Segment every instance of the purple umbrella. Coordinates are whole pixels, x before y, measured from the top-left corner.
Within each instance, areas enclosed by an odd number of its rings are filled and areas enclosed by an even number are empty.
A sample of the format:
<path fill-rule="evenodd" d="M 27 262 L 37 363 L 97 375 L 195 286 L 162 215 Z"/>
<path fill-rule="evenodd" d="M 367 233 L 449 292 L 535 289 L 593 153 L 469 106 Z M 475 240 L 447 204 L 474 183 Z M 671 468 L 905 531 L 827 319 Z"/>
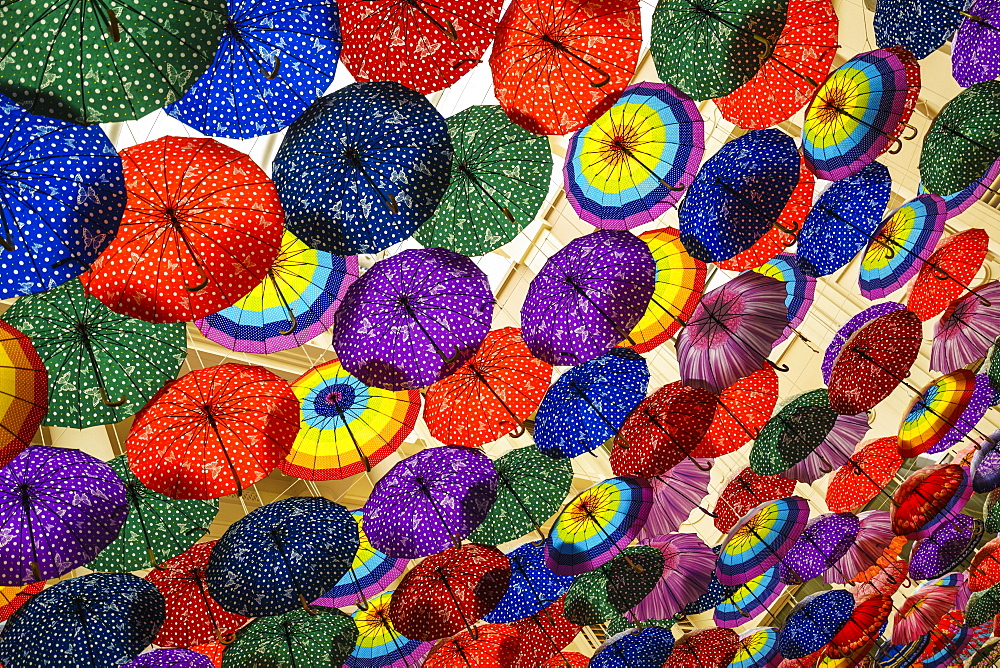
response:
<path fill-rule="evenodd" d="M 809 455 L 779 475 L 783 477 L 806 483 L 811 483 L 848 462 L 856 447 L 866 435 L 870 428 L 866 413 L 847 416 L 841 415 L 836 418 L 833 426 L 825 438 Z"/>
<path fill-rule="evenodd" d="M 1000 3 L 995 0 L 973 0 L 964 14 L 965 16 L 955 36 L 951 53 L 953 77 L 959 85 L 966 88 L 977 83 L 997 78 L 1000 74 Z"/>
<path fill-rule="evenodd" d="M 3 528 L 0 544 L 0 586 L 17 586 L 58 577 L 94 559 L 118 534 L 125 520 L 128 507 L 124 483 L 106 463 L 78 450 L 43 446 L 32 446 L 25 449 L 0 470 L 0 524 Z"/>
<path fill-rule="evenodd" d="M 1000 450 L 997 446 L 1000 441 L 1000 429 L 992 433 L 988 440 L 984 439 L 979 448 L 973 457 L 970 468 L 972 479 L 973 491 L 977 493 L 988 493 L 1000 487 Z M 980 381 L 977 376 L 977 388 Z"/>
<path fill-rule="evenodd" d="M 992 281 L 950 304 L 935 325 L 930 360 L 930 370 L 951 373 L 984 356 L 1000 334 L 1000 281 Z"/>
<path fill-rule="evenodd" d="M 978 374 L 975 378 L 975 388 L 960 416 L 942 438 L 928 450 L 926 454 L 934 454 L 942 452 L 950 448 L 969 434 L 983 418 L 992 404 L 994 393 L 986 374 Z"/>
<path fill-rule="evenodd" d="M 780 371 L 788 371 L 787 367 L 779 367 L 767 358 L 775 342 L 781 337 L 788 322 L 788 310 L 785 304 L 786 290 L 783 281 L 754 272 L 744 272 L 703 296 L 691 317 L 682 329 L 677 339 L 677 354 L 681 377 L 685 384 L 719 393 L 740 378 L 760 369 L 765 363 Z"/>
<path fill-rule="evenodd" d="M 828 513 L 812 519 L 789 552 L 785 555 L 779 565 L 779 576 L 781 581 L 787 584 L 800 584 L 819 576 L 845 556 L 856 540 L 860 529 L 860 519 L 852 513 Z"/>
<path fill-rule="evenodd" d="M 850 318 L 836 333 L 827 348 L 821 366 L 824 383 L 828 383 L 834 363 L 841 350 L 851 336 L 865 325 L 877 318 L 888 313 L 906 309 L 905 305 L 894 302 L 884 302 L 868 308 Z"/>
<path fill-rule="evenodd" d="M 908 575 L 912 580 L 927 580 L 941 577 L 955 568 L 977 548 L 984 533 L 983 521 L 958 513 L 935 528 L 929 537 L 920 540 L 912 551 L 910 557 Z"/>
<path fill-rule="evenodd" d="M 653 504 L 645 525 L 640 533 L 640 537 L 647 538 L 669 534 L 677 530 L 688 518 L 692 510 L 699 507 L 702 501 L 708 494 L 711 475 L 711 460 L 686 458 L 665 473 L 652 479 L 653 489 Z"/>
<path fill-rule="evenodd" d="M 639 544 L 655 547 L 663 553 L 665 559 L 663 573 L 656 586 L 631 612 L 632 619 L 670 619 L 706 592 L 711 582 L 717 555 L 697 536 L 686 532 L 640 539 Z"/>
<path fill-rule="evenodd" d="M 126 664 L 122 668 L 214 668 L 212 661 L 208 656 L 186 649 L 160 649 L 139 655 L 136 659 Z"/>
<path fill-rule="evenodd" d="M 892 530 L 889 511 L 872 510 L 859 513 L 857 517 L 860 523 L 858 533 L 854 543 L 842 557 L 831 567 L 824 572 L 823 579 L 829 583 L 846 584 L 847 580 L 875 565 L 895 536 Z"/>
<path fill-rule="evenodd" d="M 399 462 L 376 483 L 364 507 L 363 531 L 374 548 L 394 558 L 418 558 L 438 553 L 469 536 L 484 519 L 496 497 L 498 476 L 492 461 L 479 450 L 456 446 L 443 446 L 424 450 Z"/>
<path fill-rule="evenodd" d="M 473 356 L 490 329 L 494 302 L 486 275 L 467 257 L 441 248 L 409 250 L 377 262 L 360 278 L 351 285 L 335 315 L 333 329 L 333 345 L 344 368 L 367 385 L 394 391 L 426 387 L 455 371 Z"/>
<path fill-rule="evenodd" d="M 622 230 L 599 230 L 574 240 L 550 257 L 530 285 L 521 310 L 522 335 L 527 346 L 535 356 L 552 365 L 577 365 L 599 357 L 628 338 L 628 334 L 642 318 L 652 297 L 656 278 L 656 265 L 648 245 L 630 232 Z"/>

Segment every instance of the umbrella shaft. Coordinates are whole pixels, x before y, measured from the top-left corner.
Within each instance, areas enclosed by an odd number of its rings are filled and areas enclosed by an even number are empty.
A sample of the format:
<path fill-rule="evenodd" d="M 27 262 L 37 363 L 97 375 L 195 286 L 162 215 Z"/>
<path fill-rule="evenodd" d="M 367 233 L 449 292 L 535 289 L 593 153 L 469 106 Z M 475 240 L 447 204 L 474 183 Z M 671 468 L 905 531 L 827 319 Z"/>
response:
<path fill-rule="evenodd" d="M 491 202 L 512 224 L 516 224 L 516 221 L 508 208 L 500 204 L 497 200 L 485 187 L 466 165 L 460 164 L 457 168 L 480 192 L 488 198 Z"/>

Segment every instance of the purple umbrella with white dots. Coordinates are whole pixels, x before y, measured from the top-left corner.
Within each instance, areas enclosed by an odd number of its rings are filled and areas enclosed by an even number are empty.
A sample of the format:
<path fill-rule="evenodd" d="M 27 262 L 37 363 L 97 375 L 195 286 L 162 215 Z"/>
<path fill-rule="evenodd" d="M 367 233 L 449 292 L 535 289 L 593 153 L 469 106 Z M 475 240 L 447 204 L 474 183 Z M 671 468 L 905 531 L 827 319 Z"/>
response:
<path fill-rule="evenodd" d="M 177 648 L 179 649 L 160 649 L 141 654 L 132 661 L 126 664 L 123 668 L 214 668 L 212 661 L 208 656 L 187 649 Z"/>
<path fill-rule="evenodd" d="M 827 569 L 833 567 L 849 550 L 856 540 L 860 529 L 860 519 L 852 513 L 830 513 L 822 515 L 811 520 L 792 548 L 783 558 L 780 563 L 780 580 L 787 584 L 800 584 L 819 576 Z"/>

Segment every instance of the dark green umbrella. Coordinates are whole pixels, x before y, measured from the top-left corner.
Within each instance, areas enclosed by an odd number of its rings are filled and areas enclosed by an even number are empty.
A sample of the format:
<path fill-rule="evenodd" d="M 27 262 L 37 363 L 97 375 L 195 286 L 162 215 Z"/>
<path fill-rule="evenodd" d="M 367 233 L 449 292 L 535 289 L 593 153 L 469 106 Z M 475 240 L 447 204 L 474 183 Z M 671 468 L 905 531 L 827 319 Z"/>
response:
<path fill-rule="evenodd" d="M 416 239 L 426 247 L 441 247 L 470 256 L 484 255 L 509 242 L 534 219 L 548 192 L 552 169 L 552 158 L 547 137 L 531 133 L 510 121 L 499 105 L 472 106 L 446 120 L 454 151 L 450 184 L 433 215 L 416 232 Z"/>
<path fill-rule="evenodd" d="M 965 626 L 970 628 L 987 623 L 1000 613 L 1000 585 L 995 585 L 985 590 L 975 592 L 970 596 L 965 612 Z"/>
<path fill-rule="evenodd" d="M 830 406 L 826 389 L 819 389 L 798 396 L 786 405 L 764 425 L 754 442 L 749 458 L 750 468 L 759 475 L 778 475 L 809 456 L 823 442 L 834 427 L 839 414 Z"/>
<path fill-rule="evenodd" d="M 175 378 L 187 354 L 185 323 L 153 324 L 115 313 L 94 297 L 86 295 L 79 280 L 72 280 L 48 292 L 22 297 L 4 313 L 4 319 L 30 337 L 49 374 L 49 410 L 43 425 L 78 428 L 118 422 L 137 412 L 166 382 Z"/>
<path fill-rule="evenodd" d="M 571 487 L 573 476 L 571 460 L 567 458 L 556 459 L 543 454 L 535 447 L 530 445 L 507 452 L 494 462 L 498 477 L 497 496 L 483 522 L 469 537 L 472 542 L 489 545 L 498 545 L 524 536 L 536 530 L 544 541 L 545 537 L 540 529 L 541 525 L 558 512 L 563 505 Z"/>
<path fill-rule="evenodd" d="M 770 56 L 786 22 L 788 0 L 659 0 L 653 15 L 650 48 L 659 78 L 664 82 L 672 85 L 696 100 L 724 97 L 751 79 Z"/>
<path fill-rule="evenodd" d="M 615 619 L 641 602 L 655 587 L 663 573 L 664 557 L 660 550 L 647 546 L 634 546 L 623 549 L 622 554 L 601 567 L 577 577 L 565 594 L 564 613 L 567 619 L 573 623 L 584 626 L 602 623 Z"/>
<path fill-rule="evenodd" d="M 149 489 L 138 480 L 128 467 L 127 457 L 122 455 L 107 462 L 125 485 L 128 510 L 126 520 L 118 536 L 88 564 L 87 568 L 97 571 L 128 572 L 155 567 L 164 561 L 180 554 L 206 534 L 219 509 L 219 500 L 181 500 L 173 499 Z"/>
<path fill-rule="evenodd" d="M 991 533 L 1000 533 L 1000 487 L 990 492 L 987 496 L 982 510 L 985 531 Z"/>
<path fill-rule="evenodd" d="M 311 613 L 301 608 L 277 616 L 261 617 L 239 632 L 235 641 L 223 651 L 222 668 L 312 668 L 341 666 L 354 649 L 358 634 L 358 630 L 353 619 L 338 609 L 313 607 Z"/>
<path fill-rule="evenodd" d="M 137 119 L 181 97 L 211 63 L 228 14 L 225 0 L 117 0 L 113 2 L 40 2 L 36 0 L 5 0 L 0 5 L 0 91 L 33 113 L 85 124 Z"/>

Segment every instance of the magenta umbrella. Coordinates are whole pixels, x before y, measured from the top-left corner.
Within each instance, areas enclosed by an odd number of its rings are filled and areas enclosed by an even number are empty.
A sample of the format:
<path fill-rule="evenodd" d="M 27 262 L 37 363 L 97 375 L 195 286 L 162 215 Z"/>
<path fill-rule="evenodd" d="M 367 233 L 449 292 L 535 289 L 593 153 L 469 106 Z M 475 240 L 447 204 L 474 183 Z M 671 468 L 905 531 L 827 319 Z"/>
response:
<path fill-rule="evenodd" d="M 930 370 L 951 373 L 984 356 L 1000 334 L 1000 281 L 993 281 L 968 294 L 951 302 L 935 325 L 930 360 Z"/>
<path fill-rule="evenodd" d="M 844 555 L 823 573 L 823 581 L 840 584 L 846 584 L 847 580 L 876 564 L 886 548 L 895 537 L 891 527 L 890 514 L 886 511 L 872 510 L 858 513 L 859 527 L 855 540 Z"/>
<path fill-rule="evenodd" d="M 834 424 L 825 438 L 809 455 L 779 475 L 786 478 L 806 483 L 811 483 L 848 462 L 856 447 L 864 438 L 871 427 L 867 419 L 867 414 L 861 414 L 849 416 L 840 415 L 835 419 Z"/>
<path fill-rule="evenodd" d="M 711 460 L 685 458 L 667 472 L 651 479 L 653 486 L 653 504 L 640 537 L 647 538 L 669 534 L 677 530 L 688 518 L 692 510 L 699 508 L 704 498 L 708 495 L 711 476 Z"/>
<path fill-rule="evenodd" d="M 631 618 L 640 620 L 657 619 L 670 619 L 706 592 L 711 582 L 717 555 L 697 536 L 686 532 L 640 539 L 640 544 L 657 548 L 664 556 L 663 573 L 653 590 L 636 606 L 631 610 Z"/>

